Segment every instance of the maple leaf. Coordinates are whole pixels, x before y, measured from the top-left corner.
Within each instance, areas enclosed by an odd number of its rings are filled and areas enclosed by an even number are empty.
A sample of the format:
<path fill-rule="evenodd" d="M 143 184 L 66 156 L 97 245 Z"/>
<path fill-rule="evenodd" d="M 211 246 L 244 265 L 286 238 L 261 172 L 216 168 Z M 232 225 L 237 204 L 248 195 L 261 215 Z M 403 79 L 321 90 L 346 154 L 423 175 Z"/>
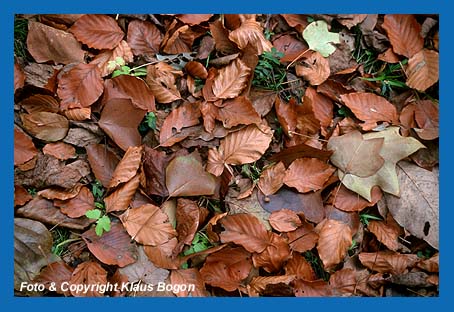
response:
<path fill-rule="evenodd" d="M 335 33 L 329 32 L 327 22 L 320 20 L 311 23 L 304 29 L 303 33 L 303 37 L 308 44 L 310 49 L 314 51 L 318 51 L 323 57 L 327 57 L 333 53 L 336 49 L 332 43 L 340 43 L 339 34 Z"/>
<path fill-rule="evenodd" d="M 383 166 L 373 175 L 366 177 L 362 177 L 350 173 L 346 173 L 342 170 L 338 170 L 339 177 L 344 185 L 349 189 L 357 193 L 371 202 L 371 190 L 373 186 L 378 185 L 385 192 L 398 196 L 400 192 L 398 179 L 395 167 L 398 161 L 412 154 L 421 148 L 426 148 L 419 141 L 411 137 L 402 137 L 399 133 L 399 127 L 390 127 L 387 129 L 379 132 L 364 134 L 363 138 L 366 142 L 372 139 L 384 138 L 383 145 L 379 153 L 384 160 Z M 362 156 L 362 158 L 366 158 L 370 156 Z"/>

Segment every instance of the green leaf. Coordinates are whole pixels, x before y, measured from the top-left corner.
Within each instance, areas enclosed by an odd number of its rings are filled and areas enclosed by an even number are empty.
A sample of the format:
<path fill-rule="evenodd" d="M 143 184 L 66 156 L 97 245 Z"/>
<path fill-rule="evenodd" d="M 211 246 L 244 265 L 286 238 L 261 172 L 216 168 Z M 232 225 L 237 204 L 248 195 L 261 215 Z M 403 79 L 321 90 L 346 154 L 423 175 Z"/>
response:
<path fill-rule="evenodd" d="M 303 37 L 309 45 L 309 49 L 314 51 L 318 51 L 323 57 L 327 57 L 333 53 L 337 48 L 331 43 L 340 43 L 339 37 L 339 33 L 333 33 L 328 31 L 328 24 L 321 20 L 310 23 L 303 32 Z"/>
<path fill-rule="evenodd" d="M 103 227 L 99 224 L 97 224 L 95 228 L 95 232 L 98 236 L 102 236 L 103 232 Z"/>
<path fill-rule="evenodd" d="M 90 219 L 96 219 L 96 220 L 100 218 L 102 213 L 101 210 L 97 209 L 92 209 L 94 210 L 90 210 L 86 211 L 85 216 Z"/>
<path fill-rule="evenodd" d="M 98 225 L 102 226 L 102 227 L 106 232 L 110 231 L 111 227 L 111 223 L 110 218 L 106 215 L 102 216 L 97 222 Z"/>

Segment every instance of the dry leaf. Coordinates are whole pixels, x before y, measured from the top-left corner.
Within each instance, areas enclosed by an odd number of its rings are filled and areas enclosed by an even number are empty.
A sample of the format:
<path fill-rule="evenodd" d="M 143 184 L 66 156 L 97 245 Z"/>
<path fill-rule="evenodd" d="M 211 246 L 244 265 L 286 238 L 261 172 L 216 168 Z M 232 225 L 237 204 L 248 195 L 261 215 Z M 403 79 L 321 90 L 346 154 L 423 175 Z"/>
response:
<path fill-rule="evenodd" d="M 136 55 L 153 55 L 159 52 L 159 46 L 162 40 L 162 35 L 156 26 L 148 21 L 132 20 L 128 25 L 127 40 L 135 56 Z"/>
<path fill-rule="evenodd" d="M 160 145 L 166 147 L 173 145 L 176 141 L 171 139 L 175 134 L 180 132 L 182 128 L 187 127 L 193 126 L 199 124 L 199 118 L 201 115 L 199 108 L 199 103 L 194 103 L 186 102 L 177 108 L 172 110 L 165 120 L 161 127 L 159 139 L 160 139 Z"/>
<path fill-rule="evenodd" d="M 256 49 L 258 55 L 260 55 L 265 51 L 271 51 L 272 45 L 265 37 L 263 33 L 263 29 L 257 21 L 256 23 L 255 18 L 245 20 L 242 22 L 240 27 L 236 29 L 229 34 L 229 39 L 237 44 L 241 50 L 245 49 L 248 44 L 249 44 Z"/>
<path fill-rule="evenodd" d="M 14 188 L 14 207 L 19 206 L 21 206 L 25 204 L 33 198 L 23 186 L 19 185 L 15 185 Z"/>
<path fill-rule="evenodd" d="M 95 287 L 91 287 L 91 285 L 107 285 L 107 272 L 103 269 L 101 265 L 96 262 L 92 261 L 88 261 L 80 264 L 76 267 L 72 274 L 69 284 L 77 285 L 88 286 L 88 291 L 85 291 L 79 287 L 73 287 L 69 290 L 74 297 L 100 297 L 105 295 L 102 293 Z"/>
<path fill-rule="evenodd" d="M 408 79 L 407 78 L 406 84 L 410 87 L 422 92 L 426 91 L 430 87 L 436 83 L 439 79 L 439 56 L 437 52 L 432 50 L 424 49 L 412 56 L 408 62 L 408 66 L 406 71 Z"/>
<path fill-rule="evenodd" d="M 216 20 L 210 24 L 210 31 L 215 41 L 216 50 L 220 52 L 224 55 L 229 55 L 234 54 L 238 52 L 238 48 L 235 43 L 232 42 L 229 38 L 229 33 L 220 20 Z"/>
<path fill-rule="evenodd" d="M 435 103 L 430 100 L 421 100 L 415 102 L 415 119 L 418 125 L 422 130 L 415 130 L 420 138 L 424 140 L 431 140 L 435 139 L 439 137 L 439 104 Z"/>
<path fill-rule="evenodd" d="M 149 65 L 147 68 L 147 76 L 146 81 L 155 97 L 157 102 L 164 103 L 170 103 L 177 100 L 181 99 L 181 95 L 176 87 L 176 82 L 174 74 L 172 72 L 173 68 L 169 65 L 159 63 L 154 65 Z"/>
<path fill-rule="evenodd" d="M 298 216 L 294 211 L 287 209 L 281 209 L 270 214 L 269 221 L 274 230 L 281 232 L 288 232 L 296 230 L 302 223 Z"/>
<path fill-rule="evenodd" d="M 225 128 L 230 128 L 236 126 L 240 124 L 248 125 L 254 123 L 261 123 L 261 118 L 255 110 L 250 100 L 243 96 L 239 96 L 235 98 L 230 100 L 225 100 L 222 107 L 218 110 L 216 118 L 222 122 Z"/>
<path fill-rule="evenodd" d="M 127 182 L 133 178 L 136 174 L 139 167 L 141 163 L 142 157 L 142 153 L 143 147 L 139 146 L 137 147 L 129 147 L 121 160 L 116 167 L 114 172 L 112 173 L 112 177 L 109 184 L 109 188 L 112 188 L 116 186 L 121 183 Z"/>
<path fill-rule="evenodd" d="M 24 128 L 34 137 L 44 141 L 53 142 L 58 141 L 64 138 L 68 132 L 69 124 L 68 120 L 63 116 L 58 114 L 46 112 L 37 112 L 30 114 L 22 114 L 20 115 Z"/>
<path fill-rule="evenodd" d="M 386 222 L 384 221 L 373 221 L 375 220 L 370 221 L 367 227 L 369 231 L 375 235 L 378 241 L 382 243 L 391 250 L 395 251 L 399 248 L 398 239 L 401 232 L 401 228 L 392 217 L 391 214 L 388 214 Z"/>
<path fill-rule="evenodd" d="M 424 41 L 421 35 L 421 26 L 413 15 L 407 14 L 387 14 L 384 18 L 384 22 L 382 26 L 387 32 L 394 52 L 398 54 L 403 55 L 410 58 L 423 49 Z"/>
<path fill-rule="evenodd" d="M 343 295 L 341 294 L 350 295 L 354 295 L 356 290 L 357 284 L 356 274 L 353 269 L 349 268 L 344 268 L 335 272 L 330 276 L 329 283 L 333 290 L 335 294 Z"/>
<path fill-rule="evenodd" d="M 330 75 L 330 69 L 328 59 L 323 57 L 320 53 L 315 51 L 307 58 L 298 64 L 295 68 L 297 76 L 301 76 L 307 80 L 308 80 L 311 85 L 319 85 L 323 83 Z"/>
<path fill-rule="evenodd" d="M 329 219 L 317 226 L 319 233 L 319 239 L 317 245 L 317 249 L 320 257 L 326 270 L 332 269 L 339 263 L 343 261 L 347 253 L 347 249 L 352 245 L 352 235 L 350 227 L 344 223 L 336 220 L 331 220 Z"/>
<path fill-rule="evenodd" d="M 317 279 L 316 275 L 310 263 L 300 254 L 295 252 L 290 260 L 286 263 L 285 267 L 285 271 L 286 275 L 293 275 L 300 279 L 308 281 L 313 281 Z"/>
<path fill-rule="evenodd" d="M 188 290 L 183 290 L 175 294 L 178 297 L 208 297 L 209 295 L 205 288 L 205 283 L 199 271 L 195 268 L 188 269 L 172 270 L 170 277 L 170 282 L 175 285 L 194 285 L 195 289 L 190 291 Z"/>
<path fill-rule="evenodd" d="M 122 211 L 126 210 L 129 206 L 133 198 L 140 183 L 140 176 L 141 175 L 137 174 L 127 182 L 118 187 L 113 193 L 104 198 L 106 208 L 106 212 L 118 211 Z"/>
<path fill-rule="evenodd" d="M 185 69 L 188 73 L 190 75 L 196 78 L 205 79 L 207 79 L 208 76 L 208 72 L 204 65 L 196 61 L 190 61 L 185 65 Z"/>
<path fill-rule="evenodd" d="M 87 211 L 95 208 L 93 195 L 90 190 L 86 187 L 82 187 L 79 192 L 76 196 L 70 199 L 66 200 L 54 200 L 54 205 L 60 208 L 61 212 L 71 218 L 78 218 L 84 216 Z"/>
<path fill-rule="evenodd" d="M 14 131 L 14 166 L 20 165 L 25 163 L 35 157 L 38 153 L 38 151 L 33 143 L 32 139 L 22 131 L 15 128 Z"/>
<path fill-rule="evenodd" d="M 45 285 L 46 289 L 51 290 L 51 289 L 62 295 L 69 296 L 71 291 L 67 290 L 63 291 L 62 287 L 62 283 L 68 283 L 73 273 L 74 269 L 62 261 L 58 261 L 49 264 L 41 271 L 39 275 L 33 282 L 39 283 Z"/>
<path fill-rule="evenodd" d="M 320 122 L 320 125 L 326 127 L 330 125 L 333 118 L 333 102 L 327 97 L 319 93 L 313 88 L 309 86 L 305 92 L 305 96 L 309 98 L 312 104 L 312 108 L 315 116 Z"/>
<path fill-rule="evenodd" d="M 97 179 L 101 182 L 103 186 L 107 188 L 111 180 L 114 171 L 119 161 L 116 155 L 108 149 L 106 145 L 92 144 L 86 146 L 87 157 L 90 164 L 91 169 Z"/>
<path fill-rule="evenodd" d="M 302 225 L 294 231 L 286 233 L 290 243 L 289 244 L 292 250 L 299 252 L 304 252 L 310 250 L 314 248 L 318 240 L 319 236 L 315 231 L 313 225 L 305 221 Z"/>
<path fill-rule="evenodd" d="M 292 162 L 292 163 L 287 170 L 283 181 L 287 186 L 294 187 L 300 192 L 304 193 L 311 191 L 316 191 L 322 188 L 326 182 L 336 169 L 329 165 L 315 158 L 301 158 Z"/>
<path fill-rule="evenodd" d="M 25 81 L 26 77 L 24 72 L 22 68 L 20 66 L 15 59 L 14 66 L 14 93 L 25 85 Z"/>
<path fill-rule="evenodd" d="M 133 62 L 133 54 L 130 47 L 126 41 L 122 40 L 113 50 L 107 50 L 97 55 L 89 64 L 97 64 L 102 76 L 103 77 L 107 76 L 111 74 L 115 71 L 115 67 L 109 66 L 109 62 L 113 61 L 114 63 L 117 58 L 122 58 L 126 64 L 127 63 Z"/>
<path fill-rule="evenodd" d="M 65 160 L 76 157 L 76 151 L 74 147 L 68 144 L 61 142 L 57 142 L 59 143 L 52 143 L 46 144 L 43 148 L 43 153 L 46 154 L 50 155 L 60 160 Z"/>
<path fill-rule="evenodd" d="M 285 168 L 284 163 L 280 162 L 275 165 L 268 167 L 262 171 L 260 178 L 257 185 L 261 192 L 266 196 L 271 195 L 275 193 L 280 189 L 284 182 L 285 172 Z"/>
<path fill-rule="evenodd" d="M 165 172 L 169 162 L 173 157 L 173 155 L 168 155 L 163 151 L 159 151 L 146 146 L 144 147 L 143 164 L 143 169 L 146 179 L 146 190 L 148 194 L 152 194 L 157 195 L 163 197 L 167 197 L 169 193 L 168 192 L 166 186 L 165 176 Z"/>
<path fill-rule="evenodd" d="M 359 259 L 363 265 L 372 271 L 383 273 L 401 274 L 406 272 L 407 268 L 411 267 L 418 261 L 418 257 L 413 254 L 403 254 L 397 253 L 390 251 L 379 251 L 377 252 L 361 252 L 359 255 Z"/>
<path fill-rule="evenodd" d="M 178 234 L 178 241 L 179 243 L 175 249 L 179 254 L 184 245 L 191 245 L 199 225 L 199 221 L 200 213 L 199 208 L 196 202 L 188 199 L 180 198 L 177 200 L 176 219 L 176 230 Z"/>
<path fill-rule="evenodd" d="M 290 257 L 291 252 L 287 241 L 283 238 L 275 233 L 268 232 L 269 238 L 269 243 L 263 252 L 259 253 L 254 253 L 252 257 L 253 263 L 256 268 L 262 268 L 266 271 L 270 273 L 279 271 L 283 265 Z"/>
<path fill-rule="evenodd" d="M 224 99 L 233 98 L 237 97 L 243 90 L 247 86 L 251 69 L 244 64 L 240 59 L 236 59 L 226 66 L 222 68 L 218 71 L 217 75 L 214 79 L 212 88 L 214 95 L 218 98 Z"/>
<path fill-rule="evenodd" d="M 294 286 L 294 293 L 296 297 L 325 297 L 332 296 L 332 292 L 327 282 L 322 280 L 310 281 L 306 281 L 302 279 L 298 279 L 293 282 Z"/>
<path fill-rule="evenodd" d="M 128 75 L 121 75 L 112 79 L 114 90 L 122 95 L 117 98 L 127 98 L 131 100 L 133 105 L 137 108 L 143 110 L 150 112 L 155 110 L 156 112 L 154 95 L 153 94 L 143 79 Z"/>

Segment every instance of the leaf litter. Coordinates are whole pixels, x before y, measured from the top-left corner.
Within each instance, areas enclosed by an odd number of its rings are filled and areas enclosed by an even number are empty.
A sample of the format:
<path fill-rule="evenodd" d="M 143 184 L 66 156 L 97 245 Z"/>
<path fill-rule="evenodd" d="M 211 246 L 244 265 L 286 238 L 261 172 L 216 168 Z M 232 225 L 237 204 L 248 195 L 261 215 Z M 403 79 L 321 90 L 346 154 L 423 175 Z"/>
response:
<path fill-rule="evenodd" d="M 192 14 L 112 15 L 98 14 L 68 15 L 51 14 L 45 15 L 15 15 L 29 26 L 23 43 L 30 55 L 14 54 L 14 115 L 15 295 L 25 296 L 265 296 L 438 296 L 439 215 L 438 156 L 439 126 L 438 81 L 439 77 L 438 16 L 399 14 L 306 15 L 302 14 Z M 63 291 L 63 282 L 87 286 L 129 283 L 129 288 L 120 290 Z M 19 289 L 22 282 L 40 282 L 46 288 L 36 293 Z"/>

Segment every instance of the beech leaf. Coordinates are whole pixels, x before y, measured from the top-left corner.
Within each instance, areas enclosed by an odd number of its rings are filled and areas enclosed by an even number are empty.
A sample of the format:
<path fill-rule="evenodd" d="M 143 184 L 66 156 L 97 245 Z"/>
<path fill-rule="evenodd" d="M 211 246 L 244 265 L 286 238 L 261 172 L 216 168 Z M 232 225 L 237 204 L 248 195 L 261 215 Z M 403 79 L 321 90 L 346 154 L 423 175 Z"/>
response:
<path fill-rule="evenodd" d="M 224 67 L 219 70 L 217 75 L 214 79 L 212 89 L 215 96 L 222 99 L 234 98 L 238 96 L 245 87 L 247 86 L 251 69 L 244 64 L 244 62 L 237 58 L 228 65 Z"/>
<path fill-rule="evenodd" d="M 437 52 L 432 50 L 424 49 L 412 56 L 408 62 L 407 73 L 408 78 L 406 84 L 410 87 L 422 92 L 426 91 L 430 87 L 436 83 L 439 79 L 439 56 Z"/>
<path fill-rule="evenodd" d="M 162 40 L 162 35 L 157 27 L 153 24 L 147 21 L 133 20 L 128 24 L 127 40 L 135 56 L 136 55 L 151 55 L 155 54 L 159 52 L 159 46 Z"/>
<path fill-rule="evenodd" d="M 328 164 L 321 161 L 321 160 L 314 158 L 301 158 L 294 161 L 287 170 L 283 181 L 287 186 L 294 187 L 300 192 L 304 193 L 307 192 L 320 190 L 324 184 L 334 172 L 336 169 Z"/>
<path fill-rule="evenodd" d="M 111 151 L 110 151 L 106 145 L 92 144 L 86 146 L 87 157 L 92 171 L 97 179 L 101 182 L 104 187 L 108 187 L 112 177 L 114 171 L 119 161 L 118 157 Z"/>
<path fill-rule="evenodd" d="M 22 131 L 15 128 L 14 131 L 14 166 L 20 165 L 25 163 L 35 157 L 38 152 L 31 138 Z"/>
<path fill-rule="evenodd" d="M 340 221 L 329 219 L 317 225 L 319 232 L 319 239 L 317 245 L 317 249 L 320 257 L 326 270 L 331 269 L 339 263 L 342 262 L 347 253 L 347 249 L 352 245 L 352 235 L 350 227 L 344 223 Z"/>
<path fill-rule="evenodd" d="M 106 212 L 119 211 L 123 211 L 127 209 L 130 205 L 133 198 L 140 183 L 140 178 L 139 174 L 137 174 L 127 182 L 123 184 L 119 187 L 113 192 L 106 197 L 104 199 L 106 207 Z"/>
<path fill-rule="evenodd" d="M 90 285 L 107 285 L 107 273 L 102 267 L 99 263 L 92 261 L 88 261 L 80 264 L 76 267 L 72 274 L 69 284 L 76 285 L 81 285 L 89 288 L 87 292 L 83 291 L 83 289 L 77 288 L 71 288 L 70 290 L 71 294 L 75 297 L 100 297 L 104 295 L 104 293 L 100 293 L 99 288 L 94 287 L 90 287 Z"/>
<path fill-rule="evenodd" d="M 421 26 L 413 15 L 409 14 L 386 14 L 382 26 L 386 30 L 394 52 L 396 53 L 410 58 L 421 50 L 422 50 L 424 44 L 424 40 L 421 35 Z"/>
<path fill-rule="evenodd" d="M 55 113 L 45 112 L 36 112 L 31 114 L 22 114 L 20 115 L 24 128 L 33 136 L 44 141 L 53 142 L 58 141 L 64 138 L 67 134 L 69 126 L 69 123 L 66 117 Z"/>
<path fill-rule="evenodd" d="M 280 162 L 275 165 L 268 167 L 262 171 L 260 178 L 257 185 L 261 192 L 266 196 L 271 195 L 277 192 L 281 187 L 284 183 L 285 172 L 285 168 L 284 163 Z"/>
<path fill-rule="evenodd" d="M 112 177 L 109 184 L 109 189 L 118 185 L 118 184 L 126 182 L 132 179 L 136 174 L 138 169 L 141 163 L 142 157 L 142 151 L 143 149 L 141 145 L 137 147 L 129 147 L 122 159 L 113 172 Z"/>

